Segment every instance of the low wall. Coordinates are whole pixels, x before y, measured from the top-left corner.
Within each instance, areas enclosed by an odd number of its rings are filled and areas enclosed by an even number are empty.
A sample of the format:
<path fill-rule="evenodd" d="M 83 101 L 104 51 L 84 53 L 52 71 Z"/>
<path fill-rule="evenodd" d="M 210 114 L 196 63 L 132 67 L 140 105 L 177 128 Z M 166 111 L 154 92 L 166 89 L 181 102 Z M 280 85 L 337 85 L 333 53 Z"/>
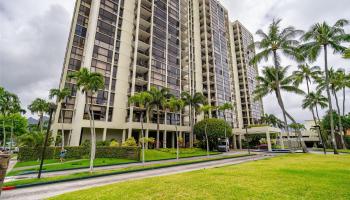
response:
<path fill-rule="evenodd" d="M 120 158 L 136 160 L 140 160 L 140 147 L 96 147 L 96 158 Z M 20 147 L 18 155 L 18 161 L 29 161 L 40 160 L 42 148 Z M 84 147 L 78 146 L 80 147 L 65 147 L 66 153 L 65 158 L 74 158 L 76 159 L 89 158 L 90 154 L 90 148 Z M 45 154 L 45 159 L 58 159 L 61 151 L 61 147 L 47 147 Z"/>

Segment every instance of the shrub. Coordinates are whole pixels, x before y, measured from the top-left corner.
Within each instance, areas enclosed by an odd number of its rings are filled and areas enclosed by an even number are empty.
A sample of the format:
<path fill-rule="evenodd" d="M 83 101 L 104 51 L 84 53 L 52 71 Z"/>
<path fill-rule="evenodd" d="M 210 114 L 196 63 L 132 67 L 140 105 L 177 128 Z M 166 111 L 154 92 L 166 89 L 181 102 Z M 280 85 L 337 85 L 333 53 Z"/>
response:
<path fill-rule="evenodd" d="M 96 144 L 96 146 L 110 146 L 110 142 L 108 141 L 98 141 Z"/>
<path fill-rule="evenodd" d="M 125 147 L 136 147 L 137 146 L 136 139 L 135 141 L 134 137 L 132 137 L 128 138 L 125 142 L 123 142 L 122 146 Z"/>
<path fill-rule="evenodd" d="M 218 139 L 220 138 L 224 138 L 225 136 L 225 127 L 226 129 L 226 136 L 229 137 L 232 135 L 232 129 L 230 125 L 223 120 L 214 118 L 208 118 L 210 119 L 205 119 L 195 124 L 194 129 L 194 133 L 195 133 L 197 137 L 196 138 L 201 141 L 201 146 L 202 148 L 206 148 L 205 133 L 205 128 L 207 125 L 207 132 L 210 149 L 213 149 L 217 147 Z"/>
<path fill-rule="evenodd" d="M 113 140 L 111 141 L 109 146 L 112 147 L 118 147 L 121 145 L 117 142 L 119 141 Z"/>

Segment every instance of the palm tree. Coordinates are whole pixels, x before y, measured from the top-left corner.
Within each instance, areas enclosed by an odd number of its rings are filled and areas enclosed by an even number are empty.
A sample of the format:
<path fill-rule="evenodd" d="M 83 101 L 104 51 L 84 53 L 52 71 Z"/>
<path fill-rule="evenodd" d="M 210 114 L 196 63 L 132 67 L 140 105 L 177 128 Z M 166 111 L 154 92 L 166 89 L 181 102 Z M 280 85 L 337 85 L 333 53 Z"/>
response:
<path fill-rule="evenodd" d="M 304 109 L 308 108 L 309 109 L 315 109 L 317 118 L 317 122 L 314 118 L 315 124 L 320 124 L 321 122 L 321 120 L 319 116 L 318 106 L 320 106 L 322 109 L 327 107 L 328 105 L 328 99 L 324 96 L 322 94 L 322 90 L 318 90 L 317 92 L 311 92 L 305 96 L 305 97 L 302 103 L 302 108 Z"/>
<path fill-rule="evenodd" d="M 189 120 L 191 129 L 190 138 L 190 148 L 194 147 L 193 146 L 193 127 L 195 122 L 195 118 L 197 115 L 197 113 L 200 109 L 201 105 L 203 105 L 206 101 L 206 99 L 203 94 L 198 92 L 193 95 L 189 94 L 191 93 L 183 92 L 181 95 L 182 100 L 184 101 L 186 106 L 189 106 Z"/>
<path fill-rule="evenodd" d="M 210 115 L 209 113 L 213 110 L 217 108 L 215 107 L 207 104 L 202 106 L 201 106 L 199 110 L 204 113 L 205 118 L 208 119 Z M 206 146 L 207 148 L 207 155 L 209 158 L 209 144 L 207 130 L 207 122 L 205 125 L 205 130 L 204 128 L 205 132 Z"/>
<path fill-rule="evenodd" d="M 151 87 L 149 91 L 148 92 L 152 97 L 152 99 L 150 103 L 150 107 L 156 109 L 157 117 L 157 129 L 156 144 L 156 148 L 159 149 L 160 145 L 159 140 L 160 142 L 160 132 L 159 128 L 160 124 L 160 110 L 162 107 L 163 109 L 166 102 L 166 101 L 170 94 L 169 93 L 169 89 L 167 88 L 163 88 L 159 90 L 159 89 L 155 87 Z"/>
<path fill-rule="evenodd" d="M 146 110 L 146 114 L 149 107 L 149 105 L 152 100 L 152 96 L 147 92 L 139 92 L 141 93 L 136 93 L 132 96 L 129 98 L 129 102 L 133 104 L 138 106 L 141 110 L 140 123 L 141 121 L 141 137 L 143 138 L 142 145 L 142 162 L 144 165 L 145 161 L 145 141 L 143 124 L 144 122 L 144 110 Z"/>
<path fill-rule="evenodd" d="M 167 101 L 166 106 L 169 110 L 169 111 L 173 113 L 173 117 L 176 118 L 177 112 L 180 112 L 177 114 L 181 115 L 181 113 L 185 105 L 184 101 L 182 99 L 174 98 L 176 97 L 172 97 Z M 176 135 L 176 139 L 177 137 L 176 143 L 177 141 L 176 147 L 177 155 L 177 159 L 179 159 L 179 137 L 177 129 L 178 124 L 177 120 L 175 125 Z"/>
<path fill-rule="evenodd" d="M 345 106 L 346 98 L 346 88 L 350 88 L 350 75 L 348 75 L 346 74 L 344 69 L 338 69 L 335 74 L 334 80 L 335 88 L 336 91 L 342 91 L 343 98 L 342 107 L 343 108 L 342 112 L 342 116 L 345 116 L 345 112 L 346 104 Z"/>
<path fill-rule="evenodd" d="M 102 74 L 94 72 L 90 72 L 87 68 L 81 68 L 80 71 L 75 72 L 71 74 L 70 73 L 70 78 L 74 79 L 76 80 L 77 88 L 82 91 L 83 95 L 85 93 L 86 103 L 88 103 L 88 97 L 90 94 L 90 103 L 88 111 L 89 119 L 90 123 L 91 141 L 91 145 L 90 166 L 90 173 L 94 172 L 93 171 L 93 165 L 95 157 L 96 147 L 96 138 L 94 122 L 93 103 L 93 97 L 96 92 L 104 88 L 104 78 Z"/>
<path fill-rule="evenodd" d="M 281 19 L 274 20 L 270 25 L 267 34 L 262 29 L 258 30 L 256 34 L 262 38 L 261 40 L 254 43 L 251 47 L 256 47 L 263 50 L 256 54 L 250 62 L 254 64 L 258 63 L 263 59 L 267 60 L 272 57 L 274 64 L 275 71 L 277 71 L 281 68 L 280 63 L 280 57 L 279 52 L 286 56 L 292 58 L 299 60 L 301 59 L 299 55 L 296 50 L 296 47 L 299 43 L 295 38 L 303 33 L 304 31 L 298 30 L 291 26 L 285 28 L 281 30 L 280 25 Z M 275 93 L 280 107 L 283 113 L 284 121 L 287 126 L 287 119 L 284 104 L 281 97 L 281 93 L 279 85 L 280 83 L 279 73 L 275 73 L 274 78 L 274 83 L 278 87 L 275 87 L 274 92 Z M 289 129 L 286 125 L 287 134 L 289 135 Z"/>
<path fill-rule="evenodd" d="M 218 110 L 223 112 L 224 116 L 224 119 L 226 123 L 226 110 L 231 110 L 233 109 L 233 105 L 230 103 L 227 102 L 222 105 L 218 107 Z M 225 139 L 226 137 L 226 126 L 225 128 Z"/>
<path fill-rule="evenodd" d="M 278 101 L 281 109 L 283 113 L 285 127 L 287 131 L 287 136 L 289 143 L 289 147 L 291 147 L 290 135 L 287 123 L 287 117 L 294 123 L 296 123 L 295 119 L 287 112 L 284 106 L 282 97 L 280 92 L 276 92 L 282 90 L 288 92 L 299 94 L 304 94 L 304 92 L 294 85 L 294 79 L 293 75 L 288 76 L 287 73 L 289 67 L 282 68 L 266 67 L 263 71 L 262 76 L 258 76 L 257 79 L 259 81 L 259 85 L 257 86 L 255 92 L 254 90 L 255 99 L 261 99 L 271 93 L 275 94 Z M 276 77 L 279 79 L 276 81 Z"/>
<path fill-rule="evenodd" d="M 8 91 L 7 91 L 2 87 L 0 87 L 0 113 L 5 117 L 11 114 L 19 113 L 21 112 L 25 112 L 21 107 L 20 105 L 21 103 L 17 95 Z"/>
<path fill-rule="evenodd" d="M 343 76 L 341 71 L 336 71 L 332 68 L 330 68 L 328 72 L 329 79 L 329 83 L 330 89 L 335 98 L 337 110 L 338 118 L 339 135 L 340 135 L 342 146 L 343 149 L 346 149 L 346 147 L 343 135 L 343 126 L 341 118 L 342 117 L 341 114 L 340 110 L 338 97 L 337 92 L 342 89 L 344 80 L 343 82 L 341 79 L 345 78 L 340 76 Z M 319 83 L 318 88 L 320 90 L 325 90 L 327 87 L 325 79 L 319 79 Z M 331 116 L 333 115 L 331 114 L 330 114 Z"/>
<path fill-rule="evenodd" d="M 349 24 L 349 21 L 344 19 L 340 19 L 332 26 L 326 23 L 326 22 L 314 24 L 310 29 L 310 30 L 303 35 L 302 40 L 307 42 L 300 47 L 307 52 L 307 58 L 311 61 L 315 61 L 318 57 L 323 48 L 324 53 L 325 71 L 326 76 L 325 77 L 326 89 L 328 101 L 329 109 L 331 111 L 333 110 L 332 106 L 332 102 L 330 90 L 329 85 L 328 62 L 328 47 L 332 48 L 335 53 L 339 53 L 343 52 L 346 48 L 340 44 L 343 42 L 350 42 L 350 34 L 345 34 L 344 27 Z M 330 111 L 330 121 L 332 142 L 334 153 L 338 154 L 335 138 L 334 131 L 334 126 L 333 115 Z"/>
<path fill-rule="evenodd" d="M 305 126 L 303 124 L 295 123 L 295 122 L 289 125 L 293 130 L 294 128 L 294 130 L 298 136 L 298 138 L 300 142 L 304 153 L 307 153 L 308 151 L 306 146 L 302 139 L 302 138 L 301 130 L 305 129 Z"/>
<path fill-rule="evenodd" d="M 49 104 L 46 100 L 38 98 L 37 97 L 28 107 L 28 109 L 33 113 L 31 114 L 37 113 L 39 116 L 39 121 L 38 125 L 40 126 L 40 131 L 43 132 L 43 126 L 44 122 L 43 120 L 45 112 L 46 114 L 49 110 Z"/>
<path fill-rule="evenodd" d="M 350 59 L 350 48 L 349 48 L 345 50 L 343 58 L 344 57 L 346 59 Z"/>
<path fill-rule="evenodd" d="M 61 146 L 62 152 L 64 149 L 64 141 L 65 143 L 64 134 L 64 121 L 63 112 L 63 108 L 65 104 L 64 102 L 67 98 L 71 96 L 71 90 L 67 88 L 63 88 L 62 90 L 58 89 L 51 89 L 50 91 L 49 98 L 52 99 L 55 97 L 56 97 L 57 104 L 61 104 L 60 115 L 62 121 L 61 122 L 61 131 L 62 137 L 61 135 L 62 142 Z"/>

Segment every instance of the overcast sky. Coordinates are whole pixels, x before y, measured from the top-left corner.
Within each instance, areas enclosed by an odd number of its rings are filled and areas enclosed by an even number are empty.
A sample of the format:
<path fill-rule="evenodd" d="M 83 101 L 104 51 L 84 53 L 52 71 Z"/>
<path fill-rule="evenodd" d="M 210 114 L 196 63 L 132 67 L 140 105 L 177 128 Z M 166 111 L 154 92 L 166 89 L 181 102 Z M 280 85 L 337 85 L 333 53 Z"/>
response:
<path fill-rule="evenodd" d="M 6 88 L 6 89 L 19 95 L 24 108 L 36 97 L 47 98 L 49 89 L 58 87 L 70 25 L 75 0 L 0 0 L 0 85 Z M 262 1 L 254 0 L 221 0 L 222 4 L 228 9 L 231 20 L 240 20 L 250 31 L 254 33 L 260 28 L 265 30 L 273 18 L 283 18 L 282 26 L 292 25 L 299 29 L 308 29 L 313 23 L 317 22 L 326 21 L 333 24 L 337 19 L 344 18 L 350 19 L 350 0 L 266 0 Z M 302 97 L 288 94 L 283 94 L 286 104 L 287 110 L 301 122 L 307 119 L 311 119 L 311 115 L 308 111 L 304 111 L 300 108 Z M 265 112 L 275 114 L 279 116 L 281 112 L 273 95 L 264 98 L 264 104 Z M 350 70 L 350 62 L 344 60 L 338 55 L 331 55 L 329 59 L 330 65 L 339 68 L 347 68 L 348 73 Z M 294 66 L 297 64 L 284 58 L 282 65 L 290 65 Z M 350 93 L 348 89 L 346 98 L 350 100 Z M 322 61 L 314 63 L 323 67 Z M 350 112 L 350 105 L 346 110 Z M 258 66 L 262 69 L 264 64 Z M 349 26 L 346 31 L 350 32 Z"/>

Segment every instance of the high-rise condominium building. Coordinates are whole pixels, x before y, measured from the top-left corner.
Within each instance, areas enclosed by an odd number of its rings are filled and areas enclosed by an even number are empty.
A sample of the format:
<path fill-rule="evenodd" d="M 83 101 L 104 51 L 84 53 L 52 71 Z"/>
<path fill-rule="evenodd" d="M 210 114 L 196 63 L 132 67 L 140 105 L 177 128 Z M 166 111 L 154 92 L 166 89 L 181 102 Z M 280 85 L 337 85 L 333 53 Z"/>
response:
<path fill-rule="evenodd" d="M 242 121 L 244 127 L 250 125 L 259 124 L 261 117 L 263 113 L 263 105 L 261 100 L 255 101 L 253 92 L 258 84 L 257 78 L 258 74 L 258 69 L 257 65 L 251 64 L 250 61 L 255 55 L 255 50 L 251 47 L 254 42 L 253 35 L 238 21 L 236 21 L 231 24 L 230 31 L 232 31 L 232 35 L 231 39 L 235 53 L 235 60 L 234 69 L 237 74 L 238 86 L 239 91 L 237 91 L 238 102 L 240 102 L 238 110 L 241 110 L 242 117 L 241 121 Z"/>
<path fill-rule="evenodd" d="M 60 104 L 56 111 L 63 110 L 63 118 L 58 111 L 54 119 L 53 130 L 55 135 L 63 129 L 67 145 L 78 145 L 85 140 L 90 140 L 90 126 L 87 109 L 91 104 L 94 115 L 97 140 L 108 140 L 115 139 L 120 142 L 133 136 L 137 141 L 140 137 L 141 124 L 140 119 L 141 113 L 146 111 L 136 106 L 129 104 L 128 98 L 138 92 L 146 91 L 153 87 L 169 89 L 172 95 L 179 97 L 183 91 L 192 94 L 199 92 L 206 96 L 209 104 L 217 106 L 227 103 L 235 105 L 234 109 L 226 111 L 225 115 L 220 111 L 213 111 L 210 116 L 224 118 L 235 127 L 239 127 L 239 110 L 236 102 L 237 96 L 236 86 L 239 81 L 234 80 L 233 67 L 235 63 L 231 35 L 229 30 L 232 26 L 229 21 L 227 10 L 216 0 L 77 0 L 73 17 L 60 84 L 60 88 L 70 88 L 72 92 L 71 97 L 66 99 L 62 108 Z M 190 126 L 189 109 L 187 108 L 180 114 L 169 113 L 165 110 L 160 110 L 160 147 L 173 147 L 176 141 L 175 132 L 176 123 L 186 146 L 192 146 L 194 137 L 190 135 Z M 75 80 L 69 78 L 69 74 L 82 68 L 86 68 L 93 72 L 99 72 L 104 76 L 105 88 L 99 91 L 91 97 L 91 93 L 86 95 L 77 89 Z M 156 137 L 157 123 L 157 112 L 144 118 L 144 126 L 146 137 Z M 201 120 L 200 114 L 195 120 Z"/>

